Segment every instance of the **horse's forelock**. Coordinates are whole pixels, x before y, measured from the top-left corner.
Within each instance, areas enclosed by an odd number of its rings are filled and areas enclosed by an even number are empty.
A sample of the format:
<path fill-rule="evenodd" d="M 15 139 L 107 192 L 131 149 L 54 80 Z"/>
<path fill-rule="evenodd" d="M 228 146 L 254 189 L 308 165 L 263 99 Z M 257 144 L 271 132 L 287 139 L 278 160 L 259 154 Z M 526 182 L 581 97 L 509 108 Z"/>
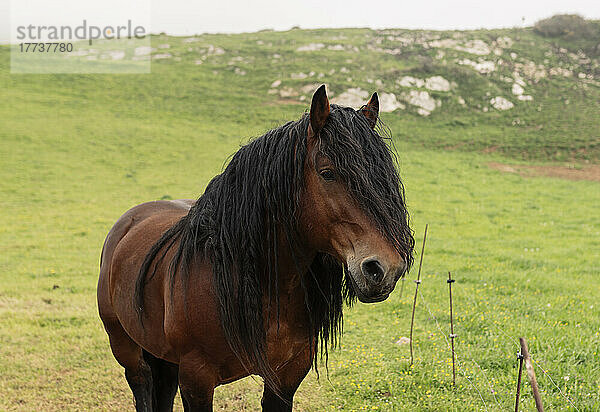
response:
<path fill-rule="evenodd" d="M 408 266 L 412 265 L 414 240 L 409 224 L 409 217 L 405 202 L 404 187 L 397 170 L 398 164 L 390 131 L 379 121 L 377 128 L 373 129 L 367 118 L 359 112 L 349 108 L 332 105 L 330 117 L 320 135 L 321 142 L 320 151 L 331 160 L 353 196 L 365 211 L 375 222 L 377 227 L 403 256 Z M 380 136 L 379 131 L 387 136 Z"/>

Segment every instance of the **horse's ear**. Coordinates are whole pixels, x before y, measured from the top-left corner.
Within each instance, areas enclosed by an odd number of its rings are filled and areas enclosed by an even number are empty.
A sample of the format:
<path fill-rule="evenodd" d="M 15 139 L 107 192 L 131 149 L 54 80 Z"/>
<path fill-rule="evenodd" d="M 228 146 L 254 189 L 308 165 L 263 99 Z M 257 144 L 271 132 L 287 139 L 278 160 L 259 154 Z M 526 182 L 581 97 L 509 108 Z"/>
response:
<path fill-rule="evenodd" d="M 323 127 L 330 113 L 330 106 L 326 91 L 325 85 L 321 85 L 314 94 L 312 100 L 310 111 L 310 117 L 309 136 L 316 136 Z"/>
<path fill-rule="evenodd" d="M 377 122 L 379 111 L 379 102 L 378 95 L 375 91 L 370 99 L 367 104 L 360 109 L 360 112 L 366 117 L 370 124 L 371 128 L 375 128 Z"/>

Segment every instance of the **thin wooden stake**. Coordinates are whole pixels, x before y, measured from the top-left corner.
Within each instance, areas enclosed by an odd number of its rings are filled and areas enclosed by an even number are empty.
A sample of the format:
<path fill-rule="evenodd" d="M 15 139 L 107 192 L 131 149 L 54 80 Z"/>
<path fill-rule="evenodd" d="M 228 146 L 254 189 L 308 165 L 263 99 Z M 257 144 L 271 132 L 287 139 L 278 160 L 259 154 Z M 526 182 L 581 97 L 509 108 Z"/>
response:
<path fill-rule="evenodd" d="M 415 293 L 414 297 L 412 313 L 410 333 L 410 364 L 412 367 L 414 361 L 413 356 L 413 333 L 414 321 L 416 305 L 418 291 L 419 285 L 421 282 L 420 278 L 424 252 L 426 239 L 427 234 L 428 224 L 426 224 L 425 228 L 421 254 L 420 259 L 418 274 L 417 280 L 415 281 L 416 285 Z"/>
<path fill-rule="evenodd" d="M 519 367 L 517 385 L 516 395 L 515 406 L 515 412 L 518 412 L 519 406 L 520 392 L 521 380 L 524 357 L 520 351 L 517 356 L 517 358 L 519 361 Z"/>
<path fill-rule="evenodd" d="M 536 406 L 538 412 L 543 412 L 544 410 L 536 378 L 535 373 L 528 349 L 525 339 L 521 337 L 519 338 L 521 346 L 521 352 L 523 356 L 527 372 L 528 377 L 532 388 L 533 395 L 535 400 Z"/>
<path fill-rule="evenodd" d="M 455 361 L 454 338 L 455 340 L 456 336 L 454 332 L 453 321 L 453 316 L 452 293 L 452 283 L 456 281 L 451 277 L 451 273 L 449 270 L 448 274 L 448 278 L 447 282 L 449 287 L 450 313 L 451 332 L 450 337 L 451 341 L 452 359 L 453 383 L 454 387 L 456 384 Z"/>

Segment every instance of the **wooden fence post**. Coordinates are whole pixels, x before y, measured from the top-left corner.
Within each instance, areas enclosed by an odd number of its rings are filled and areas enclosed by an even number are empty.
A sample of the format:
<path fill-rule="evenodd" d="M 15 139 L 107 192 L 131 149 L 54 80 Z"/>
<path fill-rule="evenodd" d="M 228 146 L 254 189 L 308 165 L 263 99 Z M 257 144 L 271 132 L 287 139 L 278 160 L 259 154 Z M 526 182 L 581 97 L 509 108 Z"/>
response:
<path fill-rule="evenodd" d="M 532 389 L 533 395 L 535 400 L 536 406 L 538 412 L 543 412 L 544 410 L 536 378 L 535 373 L 528 349 L 527 343 L 523 337 L 520 337 L 521 351 L 525 365 L 527 373 Z"/>

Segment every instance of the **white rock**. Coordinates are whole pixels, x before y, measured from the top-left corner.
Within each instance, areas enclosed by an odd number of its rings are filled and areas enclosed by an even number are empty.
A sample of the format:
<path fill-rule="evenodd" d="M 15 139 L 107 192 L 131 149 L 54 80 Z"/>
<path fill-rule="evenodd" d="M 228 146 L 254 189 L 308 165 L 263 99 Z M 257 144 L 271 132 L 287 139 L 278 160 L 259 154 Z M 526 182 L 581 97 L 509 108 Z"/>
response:
<path fill-rule="evenodd" d="M 524 81 L 519 73 L 520 72 L 515 71 L 514 73 L 513 71 L 514 82 L 523 87 L 527 86 L 526 85 L 525 81 Z"/>
<path fill-rule="evenodd" d="M 428 43 L 429 48 L 454 48 L 458 46 L 458 41 L 454 39 L 443 39 L 441 40 L 435 40 Z"/>
<path fill-rule="evenodd" d="M 425 88 L 436 91 L 449 91 L 450 89 L 450 85 L 449 81 L 444 78 L 440 76 L 434 76 L 427 79 L 426 78 L 425 84 Z"/>
<path fill-rule="evenodd" d="M 234 71 L 234 73 L 242 76 L 246 75 L 246 71 L 243 70 L 237 67 L 236 67 Z"/>
<path fill-rule="evenodd" d="M 343 106 L 358 108 L 365 104 L 369 96 L 368 92 L 359 88 L 351 88 L 331 100 L 334 103 Z"/>
<path fill-rule="evenodd" d="M 277 80 L 273 82 L 270 87 L 272 88 L 276 88 L 281 85 L 281 80 Z"/>
<path fill-rule="evenodd" d="M 494 62 L 492 61 L 484 61 L 477 63 L 474 67 L 479 73 L 483 74 L 487 74 L 495 71 L 496 70 L 496 66 Z"/>
<path fill-rule="evenodd" d="M 426 110 L 422 108 L 418 108 L 417 111 L 418 114 L 422 116 L 428 116 L 432 113 L 431 112 Z"/>
<path fill-rule="evenodd" d="M 582 73 L 578 73 L 578 78 L 580 79 L 584 79 L 586 78 L 586 74 L 581 72 Z"/>
<path fill-rule="evenodd" d="M 500 37 L 496 39 L 496 41 L 499 47 L 505 48 L 509 48 L 513 46 L 514 42 L 513 41 L 510 37 L 505 37 Z"/>
<path fill-rule="evenodd" d="M 398 345 L 406 345 L 410 344 L 410 338 L 406 337 L 402 337 L 395 343 Z"/>
<path fill-rule="evenodd" d="M 203 64 L 203 60 L 195 60 L 195 64 L 198 65 L 199 65 Z"/>
<path fill-rule="evenodd" d="M 156 54 L 152 56 L 152 59 L 158 60 L 163 59 L 168 59 L 172 57 L 173 56 L 169 53 L 164 53 L 160 54 Z"/>
<path fill-rule="evenodd" d="M 112 60 L 122 60 L 125 56 L 125 52 L 123 51 L 112 51 L 108 53 L 111 56 Z"/>
<path fill-rule="evenodd" d="M 200 40 L 199 38 L 191 37 L 189 38 L 187 38 L 182 41 L 185 43 L 189 43 L 196 42 Z"/>
<path fill-rule="evenodd" d="M 569 77 L 573 76 L 573 72 L 571 70 L 562 68 L 561 67 L 558 67 L 554 68 L 550 68 L 549 70 L 549 74 L 553 76 L 556 76 L 560 75 L 565 77 Z"/>
<path fill-rule="evenodd" d="M 317 90 L 320 85 L 319 83 L 314 83 L 312 84 L 308 84 L 300 88 L 301 93 L 305 94 L 310 93 L 312 94 L 313 93 Z"/>
<path fill-rule="evenodd" d="M 495 97 L 490 100 L 490 104 L 496 109 L 501 111 L 508 110 L 514 107 L 514 104 L 505 98 L 500 96 L 496 96 L 498 97 Z"/>
<path fill-rule="evenodd" d="M 150 54 L 153 50 L 151 47 L 147 46 L 141 46 L 143 47 L 138 47 L 135 49 L 134 50 L 134 55 L 137 56 L 141 56 Z"/>
<path fill-rule="evenodd" d="M 287 87 L 279 90 L 279 92 L 280 96 L 284 98 L 289 97 L 294 97 L 299 95 L 299 93 L 295 90 L 289 87 Z"/>
<path fill-rule="evenodd" d="M 159 47 L 157 48 L 162 49 L 166 49 L 170 48 L 170 45 L 168 44 L 162 44 L 157 46 Z"/>
<path fill-rule="evenodd" d="M 392 112 L 398 109 L 405 109 L 405 105 L 399 102 L 396 97 L 393 93 L 380 93 L 379 96 L 379 107 L 381 112 Z"/>
<path fill-rule="evenodd" d="M 469 59 L 462 59 L 457 62 L 458 64 L 463 65 L 467 65 L 473 67 L 477 71 L 482 74 L 486 74 L 496 71 L 496 66 L 493 61 L 485 61 L 485 60 L 478 62 L 473 61 Z"/>
<path fill-rule="evenodd" d="M 512 52 L 510 54 L 511 59 L 515 60 L 516 59 L 518 55 L 516 53 Z"/>
<path fill-rule="evenodd" d="M 399 81 L 399 85 L 403 87 L 419 87 L 417 88 L 423 87 L 425 83 L 423 80 L 409 76 L 405 76 Z"/>
<path fill-rule="evenodd" d="M 419 107 L 429 112 L 433 111 L 436 108 L 437 104 L 436 100 L 432 97 L 431 97 L 429 93 L 425 91 L 421 91 L 411 90 L 409 94 L 406 99 L 409 104 Z"/>
<path fill-rule="evenodd" d="M 331 45 L 327 47 L 328 50 L 337 51 L 341 51 L 345 50 L 344 46 L 340 44 L 335 44 L 337 45 Z"/>
<path fill-rule="evenodd" d="M 291 75 L 290 75 L 292 79 L 304 79 L 308 77 L 308 74 L 306 74 L 301 72 L 299 73 L 291 73 Z"/>
<path fill-rule="evenodd" d="M 223 49 L 217 46 L 209 45 L 207 47 L 207 55 L 221 55 L 225 53 L 224 49 Z"/>
<path fill-rule="evenodd" d="M 488 55 L 491 51 L 488 45 L 483 41 L 479 39 L 471 40 L 466 42 L 463 47 L 459 45 L 454 48 L 457 50 L 462 51 L 473 54 L 480 55 Z"/>
<path fill-rule="evenodd" d="M 299 47 L 295 50 L 299 52 L 312 51 L 317 51 L 322 49 L 326 46 L 322 43 L 310 43 L 310 44 Z"/>
<path fill-rule="evenodd" d="M 460 96 L 458 98 L 458 103 L 463 106 L 465 106 L 466 103 L 464 99 Z"/>
<path fill-rule="evenodd" d="M 523 87 L 520 85 L 516 83 L 514 83 L 512 87 L 512 94 L 515 95 L 519 96 L 523 95 L 524 91 Z"/>
<path fill-rule="evenodd" d="M 518 100 L 523 101 L 532 101 L 533 99 L 534 98 L 530 95 L 519 95 L 518 98 Z"/>
<path fill-rule="evenodd" d="M 536 65 L 533 61 L 529 61 L 525 63 L 515 63 L 515 68 L 517 72 L 522 73 L 528 78 L 533 79 L 537 83 L 540 79 L 545 78 L 547 74 L 545 69 L 543 65 Z"/>

